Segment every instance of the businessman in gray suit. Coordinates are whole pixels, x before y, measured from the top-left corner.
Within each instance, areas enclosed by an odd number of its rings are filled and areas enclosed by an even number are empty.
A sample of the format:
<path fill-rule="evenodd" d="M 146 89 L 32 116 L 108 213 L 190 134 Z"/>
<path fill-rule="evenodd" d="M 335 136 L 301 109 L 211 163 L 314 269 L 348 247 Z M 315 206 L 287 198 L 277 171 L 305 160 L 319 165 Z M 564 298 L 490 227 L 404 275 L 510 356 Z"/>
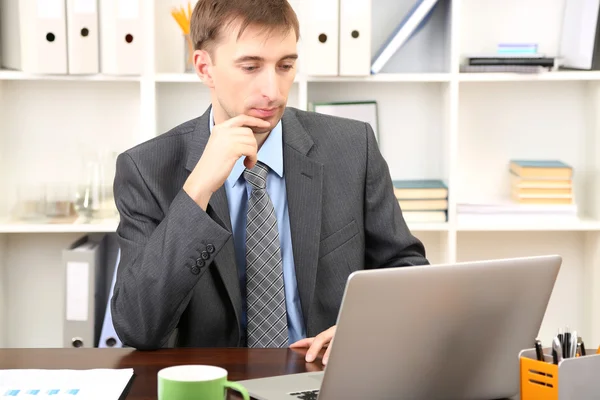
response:
<path fill-rule="evenodd" d="M 153 349 L 165 346 L 177 328 L 176 346 L 215 347 L 292 347 L 308 349 L 306 358 L 310 363 L 324 347 L 326 362 L 346 281 L 351 272 L 364 269 L 428 264 L 423 244 L 409 232 L 394 194 L 388 167 L 380 152 L 371 126 L 361 122 L 302 111 L 285 106 L 296 74 L 298 30 L 298 20 L 287 0 L 198 0 L 193 12 L 191 34 L 195 47 L 194 62 L 197 75 L 210 90 L 212 105 L 200 116 L 119 155 L 114 186 L 116 203 L 121 218 L 117 231 L 122 253 L 111 305 L 114 327 L 123 343 L 139 349 Z"/>

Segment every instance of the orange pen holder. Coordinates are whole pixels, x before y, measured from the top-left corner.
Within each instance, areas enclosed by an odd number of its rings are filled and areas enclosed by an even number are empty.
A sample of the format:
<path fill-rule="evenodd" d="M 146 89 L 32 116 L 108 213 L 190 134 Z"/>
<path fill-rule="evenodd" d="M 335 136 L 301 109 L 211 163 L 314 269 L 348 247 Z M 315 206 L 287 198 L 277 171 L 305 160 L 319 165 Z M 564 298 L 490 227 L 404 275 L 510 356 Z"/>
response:
<path fill-rule="evenodd" d="M 538 361 L 535 349 L 522 350 L 519 355 L 520 363 L 520 400 L 552 400 L 591 399 L 600 398 L 600 347 L 595 354 L 590 354 L 590 348 L 585 356 L 564 359 L 557 365 L 553 364 L 551 348 L 544 348 L 545 361 Z"/>

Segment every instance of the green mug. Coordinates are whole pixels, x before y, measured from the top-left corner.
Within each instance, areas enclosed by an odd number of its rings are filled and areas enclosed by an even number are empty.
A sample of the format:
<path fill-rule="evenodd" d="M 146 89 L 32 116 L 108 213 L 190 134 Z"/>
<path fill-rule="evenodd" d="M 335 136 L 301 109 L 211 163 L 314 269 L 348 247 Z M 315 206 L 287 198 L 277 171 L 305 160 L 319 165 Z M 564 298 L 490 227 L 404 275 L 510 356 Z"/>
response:
<path fill-rule="evenodd" d="M 179 365 L 161 369 L 158 373 L 158 399 L 161 400 L 222 400 L 226 398 L 227 388 L 235 390 L 241 394 L 244 400 L 249 400 L 249 395 L 246 389 L 239 384 L 227 380 L 228 372 L 224 369 L 216 366 L 200 365 Z"/>

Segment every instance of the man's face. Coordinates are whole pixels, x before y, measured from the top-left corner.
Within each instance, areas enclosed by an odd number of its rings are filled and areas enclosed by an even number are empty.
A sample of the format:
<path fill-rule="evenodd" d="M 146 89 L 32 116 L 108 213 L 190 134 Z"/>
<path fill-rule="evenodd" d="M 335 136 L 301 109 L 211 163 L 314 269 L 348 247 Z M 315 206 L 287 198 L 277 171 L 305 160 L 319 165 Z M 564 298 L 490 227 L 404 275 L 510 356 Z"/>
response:
<path fill-rule="evenodd" d="M 211 70 L 212 86 L 217 104 L 222 110 L 215 110 L 215 114 L 221 114 L 221 118 L 231 118 L 241 114 L 247 114 L 270 122 L 270 127 L 266 129 L 253 128 L 254 133 L 268 133 L 277 125 L 284 112 L 290 90 L 296 74 L 297 42 L 293 28 L 286 33 L 271 31 L 254 26 L 248 26 L 238 40 L 239 25 L 233 22 L 228 30 L 223 31 L 220 39 L 214 46 Z"/>

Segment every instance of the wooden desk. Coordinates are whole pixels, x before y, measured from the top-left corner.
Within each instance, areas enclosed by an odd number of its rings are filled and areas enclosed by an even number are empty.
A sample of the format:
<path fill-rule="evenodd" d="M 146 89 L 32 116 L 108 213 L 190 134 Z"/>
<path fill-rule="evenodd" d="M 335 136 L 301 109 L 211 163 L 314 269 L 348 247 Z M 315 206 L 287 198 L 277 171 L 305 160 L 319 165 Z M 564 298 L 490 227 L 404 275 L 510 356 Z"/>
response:
<path fill-rule="evenodd" d="M 133 368 L 135 375 L 125 400 L 148 400 L 157 398 L 157 373 L 162 368 L 174 365 L 187 364 L 203 364 L 219 366 L 228 370 L 230 380 L 243 380 L 297 372 L 322 371 L 323 366 L 319 359 L 313 363 L 306 363 L 304 359 L 305 351 L 285 349 L 248 349 L 242 348 L 220 349 L 165 349 L 154 351 L 138 351 L 131 349 L 67 349 L 0 349 L 0 369 L 13 369 L 17 368 L 30 369 L 36 368 L 51 369 Z M 239 399 L 237 395 L 230 395 L 230 399 Z"/>

